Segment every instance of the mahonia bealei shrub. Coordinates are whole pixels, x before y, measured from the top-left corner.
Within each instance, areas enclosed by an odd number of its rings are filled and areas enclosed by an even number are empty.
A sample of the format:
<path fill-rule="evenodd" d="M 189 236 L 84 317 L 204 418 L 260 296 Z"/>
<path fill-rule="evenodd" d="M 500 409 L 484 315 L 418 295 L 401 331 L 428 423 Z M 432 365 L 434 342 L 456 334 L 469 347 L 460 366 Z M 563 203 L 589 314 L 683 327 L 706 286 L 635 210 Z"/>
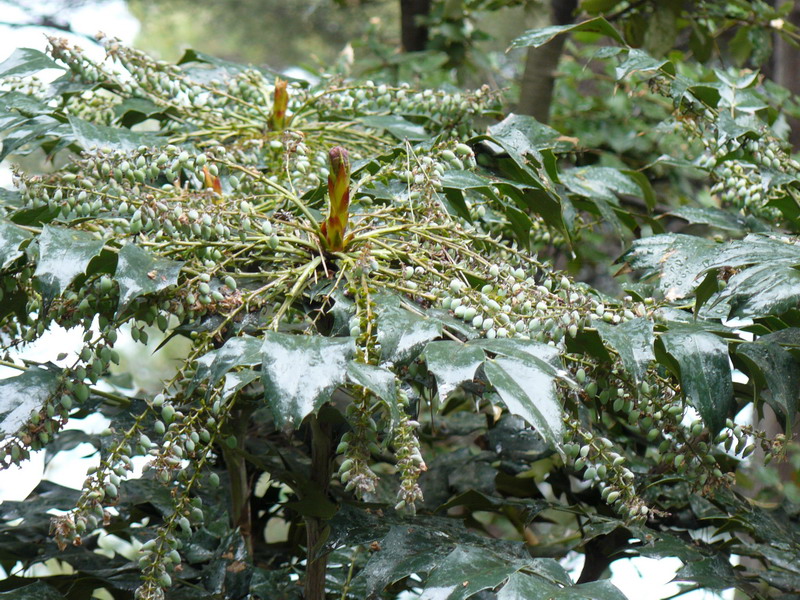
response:
<path fill-rule="evenodd" d="M 558 393 L 563 399 L 564 440 L 555 440 L 559 463 L 601 491 L 602 498 L 625 518 L 641 522 L 653 514 L 642 491 L 669 470 L 690 476 L 700 490 L 731 483 L 714 453 L 722 448 L 746 457 L 758 443 L 775 454 L 781 449 L 750 428 L 728 424 L 715 438 L 701 422 L 693 419 L 673 377 L 652 366 L 640 380 L 630 374 L 612 347 L 607 362 L 574 349 L 584 334 L 638 320 L 658 321 L 660 304 L 650 298 L 607 299 L 538 258 L 531 249 L 556 243 L 549 226 L 534 216 L 533 247 L 523 248 L 508 239 L 510 227 L 499 188 L 488 195 L 464 194 L 471 221 L 449 213 L 442 199 L 446 173 L 479 170 L 474 147 L 466 143 L 475 116 L 493 112 L 493 93 L 416 91 L 408 87 L 332 81 L 313 87 L 272 79 L 259 69 L 238 69 L 219 79 L 203 78 L 105 38 L 108 60 L 97 63 L 61 40 L 51 39 L 50 55 L 68 67 L 74 79 L 104 91 L 71 96 L 63 111 L 99 126 L 112 123 L 112 113 L 127 99 L 147 99 L 159 116 L 160 133 L 140 143 L 89 143 L 61 169 L 44 175 L 15 174 L 21 201 L 5 213 L 39 213 L 40 224 L 19 230 L 20 243 L 39 236 L 0 273 L 0 291 L 15 307 L 0 318 L 1 331 L 17 345 L 40 338 L 53 324 L 84 329 L 84 343 L 73 363 L 58 372 L 43 403 L 0 448 L 2 466 L 21 463 L 31 451 L 45 447 L 77 408 L 100 397 L 131 408 L 131 421 L 111 428 L 99 465 L 89 473 L 74 510 L 53 518 L 53 532 L 59 545 L 77 544 L 110 520 L 138 457 L 147 457 L 147 472 L 171 491 L 172 512 L 142 544 L 139 565 L 144 579 L 136 598 L 161 599 L 180 568 L 185 540 L 207 519 L 197 489 L 220 482 L 206 467 L 243 441 L 231 433 L 236 396 L 249 390 L 211 377 L 229 342 L 286 330 L 320 337 L 331 306 L 351 304 L 345 323 L 356 361 L 364 370 L 390 371 L 394 395 L 389 401 L 364 384 L 347 381 L 346 431 L 338 442 L 336 463 L 343 492 L 371 502 L 380 483 L 375 457 L 392 453 L 398 483 L 394 508 L 412 513 L 423 495 L 418 480 L 427 468 L 415 406 L 433 385 L 409 374 L 422 370 L 422 360 L 393 365 L 382 347 L 381 303 L 389 296 L 402 299 L 417 314 L 447 314 L 449 338 L 533 342 L 553 348 L 564 364 L 557 372 Z M 129 327 L 134 341 L 147 343 L 150 332 L 188 332 L 193 347 L 159 394 L 136 399 L 108 392 L 98 385 L 120 358 L 114 347 L 121 327 Z M 91 258 L 56 291 L 40 287 L 48 250 L 68 247 Z M 351 118 L 399 114 L 419 120 L 431 139 L 419 145 L 398 141 L 372 121 Z M 643 437 L 652 445 L 646 456 L 635 456 L 624 440 Z M 87 268 L 93 259 L 130 270 L 120 275 L 111 267 Z M 491 401 L 476 394 L 481 410 Z M 375 190 L 392 189 L 389 199 Z M 326 187 L 330 210 L 323 210 Z"/>
<path fill-rule="evenodd" d="M 731 79 L 716 73 L 721 89 L 729 86 L 717 106 L 711 106 L 690 93 L 683 93 L 676 105 L 675 115 L 679 128 L 689 140 L 699 142 L 703 152 L 693 161 L 696 166 L 707 171 L 712 184 L 709 189 L 717 204 L 724 208 L 733 207 L 742 214 L 756 216 L 774 224 L 787 219 L 779 207 L 779 201 L 787 197 L 794 198 L 800 174 L 800 162 L 791 157 L 791 144 L 779 137 L 768 120 L 756 118 L 749 110 L 739 110 L 735 100 L 737 92 L 768 107 L 770 103 L 769 95 L 763 90 L 758 89 L 756 76 L 745 76 L 746 84 L 731 83 Z M 662 72 L 651 80 L 651 90 L 672 98 L 676 88 L 685 91 L 688 81 L 682 81 L 679 86 L 673 86 L 673 75 Z"/>

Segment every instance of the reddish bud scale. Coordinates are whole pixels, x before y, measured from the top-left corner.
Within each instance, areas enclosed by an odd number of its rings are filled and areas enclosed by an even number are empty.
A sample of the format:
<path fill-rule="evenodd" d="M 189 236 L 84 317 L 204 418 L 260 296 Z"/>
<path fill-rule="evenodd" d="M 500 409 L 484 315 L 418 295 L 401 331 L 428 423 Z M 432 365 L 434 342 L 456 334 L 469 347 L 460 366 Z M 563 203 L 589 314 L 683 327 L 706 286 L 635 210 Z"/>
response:
<path fill-rule="evenodd" d="M 329 158 L 330 172 L 328 177 L 329 209 L 328 217 L 322 224 L 320 230 L 322 241 L 329 251 L 342 251 L 346 244 L 345 234 L 348 224 L 349 217 L 350 183 L 350 163 L 347 150 L 339 145 L 329 150 Z"/>
<path fill-rule="evenodd" d="M 286 125 L 286 116 L 289 97 L 287 89 L 287 82 L 277 77 L 275 83 L 272 112 L 270 118 L 270 129 L 274 131 L 282 131 Z"/>
<path fill-rule="evenodd" d="M 212 188 L 215 193 L 222 194 L 221 182 L 220 178 L 211 174 L 206 166 L 203 166 L 203 172 L 205 181 L 204 183 L 206 189 Z"/>

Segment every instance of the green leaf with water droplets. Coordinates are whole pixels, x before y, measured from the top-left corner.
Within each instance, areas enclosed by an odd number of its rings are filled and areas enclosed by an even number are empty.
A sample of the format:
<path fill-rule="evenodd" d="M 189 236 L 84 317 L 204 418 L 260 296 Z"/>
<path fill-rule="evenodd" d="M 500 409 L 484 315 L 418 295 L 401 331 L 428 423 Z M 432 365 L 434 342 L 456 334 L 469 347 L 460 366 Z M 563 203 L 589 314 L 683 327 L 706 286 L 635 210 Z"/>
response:
<path fill-rule="evenodd" d="M 48 301 L 61 294 L 74 279 L 85 272 L 91 260 L 101 252 L 104 242 L 88 232 L 78 230 L 54 227 L 46 225 L 38 239 L 39 251 L 39 258 L 34 275 L 39 282 L 44 298 Z"/>
<path fill-rule="evenodd" d="M 0 269 L 5 269 L 25 253 L 19 249 L 22 243 L 32 236 L 25 230 L 7 221 L 0 220 Z"/>
<path fill-rule="evenodd" d="M 471 546 L 457 546 L 437 567 L 426 581 L 420 600 L 464 600 L 481 591 L 492 589 L 505 582 L 509 576 L 525 566 L 525 561 L 519 560 L 510 561 L 505 557 L 501 557 L 483 548 Z"/>
<path fill-rule="evenodd" d="M 603 34 L 624 45 L 625 41 L 616 29 L 607 21 L 602 17 L 598 17 L 576 24 L 560 25 L 530 30 L 513 40 L 511 44 L 511 48 L 533 47 L 537 48 L 549 42 L 557 36 L 567 33 L 574 32 L 586 32 Z"/>
<path fill-rule="evenodd" d="M 414 357 L 428 341 L 441 335 L 442 325 L 440 321 L 415 314 L 399 306 L 388 305 L 378 312 L 378 337 L 382 350 L 381 361 L 391 363 L 404 362 Z"/>
<path fill-rule="evenodd" d="M 613 325 L 597 320 L 594 325 L 604 341 L 610 345 L 619 355 L 627 371 L 632 374 L 637 381 L 641 381 L 650 362 L 655 359 L 653 348 L 655 340 L 653 329 L 653 322 L 644 318 L 635 318 L 617 325 Z"/>
<path fill-rule="evenodd" d="M 726 342 L 714 334 L 704 331 L 669 331 L 660 337 L 668 353 L 678 362 L 683 393 L 689 402 L 696 408 L 703 420 L 712 432 L 717 433 L 723 426 L 734 406 L 733 391 L 727 346 Z"/>
<path fill-rule="evenodd" d="M 184 263 L 154 255 L 134 244 L 126 244 L 120 251 L 115 276 L 120 288 L 119 310 L 125 309 L 135 298 L 143 295 L 156 293 L 170 286 L 177 284 L 178 275 Z"/>
<path fill-rule="evenodd" d="M 151 133 L 136 132 L 123 128 L 118 128 L 89 122 L 74 116 L 69 116 L 69 122 L 74 138 L 85 151 L 94 148 L 105 148 L 117 150 L 133 150 L 143 145 L 148 146 L 155 146 L 162 143 L 162 139 Z"/>
<path fill-rule="evenodd" d="M 497 600 L 627 600 L 626 596 L 608 580 L 602 580 L 573 586 L 559 587 L 544 580 L 519 571 L 510 576 L 507 583 L 497 594 Z"/>
<path fill-rule="evenodd" d="M 266 331 L 261 348 L 262 360 L 262 378 L 265 388 L 265 400 L 272 410 L 277 426 L 288 424 L 297 427 L 306 416 L 320 408 L 330 397 L 335 388 L 345 382 L 347 373 L 347 361 L 353 354 L 355 349 L 353 340 L 349 338 L 331 338 L 315 335 L 296 335 Z"/>
<path fill-rule="evenodd" d="M 45 69 L 54 68 L 64 70 L 62 67 L 45 54 L 38 50 L 30 48 L 17 48 L 7 59 L 0 64 L 0 77 L 23 77 L 37 73 Z"/>
<path fill-rule="evenodd" d="M 484 369 L 487 379 L 496 390 L 510 412 L 523 418 L 536 429 L 545 441 L 555 447 L 560 445 L 563 433 L 562 408 L 556 394 L 553 374 L 543 367 L 540 361 L 532 357 L 526 360 L 515 358 L 498 357 L 484 362 Z"/>
<path fill-rule="evenodd" d="M 428 369 L 435 375 L 440 402 L 444 402 L 449 394 L 464 382 L 472 381 L 478 368 L 485 360 L 485 353 L 480 347 L 462 344 L 454 341 L 434 341 L 427 344 L 423 353 Z"/>
<path fill-rule="evenodd" d="M 775 410 L 783 415 L 785 419 L 785 431 L 791 431 L 793 421 L 798 408 L 798 400 L 800 396 L 800 367 L 791 354 L 778 343 L 761 339 L 757 342 L 740 344 L 735 354 L 757 371 L 749 374 L 760 383 L 765 383 L 768 390 L 766 400 Z"/>
<path fill-rule="evenodd" d="M 31 368 L 19 375 L 0 380 L 0 435 L 5 436 L 14 434 L 29 418 L 32 410 L 39 409 L 44 403 L 55 391 L 58 385 L 58 380 L 56 374 L 50 371 L 36 368 Z"/>

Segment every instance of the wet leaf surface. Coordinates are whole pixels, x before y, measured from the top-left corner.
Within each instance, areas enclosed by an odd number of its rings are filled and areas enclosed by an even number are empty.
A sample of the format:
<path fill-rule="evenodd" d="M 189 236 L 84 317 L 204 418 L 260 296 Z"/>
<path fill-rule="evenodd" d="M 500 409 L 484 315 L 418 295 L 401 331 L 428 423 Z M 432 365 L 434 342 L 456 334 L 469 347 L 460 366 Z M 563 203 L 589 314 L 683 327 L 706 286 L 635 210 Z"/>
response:
<path fill-rule="evenodd" d="M 39 259 L 34 276 L 39 280 L 43 295 L 48 300 L 62 293 L 74 279 L 85 272 L 91 260 L 100 253 L 104 245 L 103 240 L 97 238 L 92 234 L 78 230 L 54 227 L 48 225 L 44 227 L 38 239 L 39 249 Z"/>
<path fill-rule="evenodd" d="M 119 310 L 124 309 L 131 301 L 140 296 L 148 294 L 153 294 L 177 284 L 178 275 L 183 263 L 156 256 L 133 244 L 126 244 L 120 251 L 115 276 L 120 288 Z"/>
<path fill-rule="evenodd" d="M 329 400 L 334 389 L 345 381 L 347 372 L 347 361 L 354 352 L 354 344 L 351 338 L 333 338 L 266 332 L 261 346 L 262 360 L 262 377 L 265 388 L 265 401 L 270 408 L 278 425 L 290 424 L 296 427 L 307 416 Z"/>
<path fill-rule="evenodd" d="M 29 418 L 32 410 L 38 410 L 55 391 L 58 384 L 56 374 L 47 370 L 31 368 L 20 375 L 0 380 L 0 433 L 7 435 L 13 435 Z"/>

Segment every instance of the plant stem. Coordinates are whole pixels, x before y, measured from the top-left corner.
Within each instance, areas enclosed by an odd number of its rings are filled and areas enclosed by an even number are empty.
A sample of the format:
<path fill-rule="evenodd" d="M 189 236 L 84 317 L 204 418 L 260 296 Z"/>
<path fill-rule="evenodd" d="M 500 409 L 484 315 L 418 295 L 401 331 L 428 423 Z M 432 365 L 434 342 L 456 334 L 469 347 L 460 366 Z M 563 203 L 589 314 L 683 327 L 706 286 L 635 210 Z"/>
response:
<path fill-rule="evenodd" d="M 252 558 L 253 550 L 252 523 L 250 508 L 250 487 L 246 469 L 246 461 L 243 453 L 249 418 L 252 411 L 248 409 L 238 408 L 232 416 L 233 432 L 236 438 L 236 448 L 230 448 L 223 443 L 223 454 L 230 479 L 231 491 L 232 518 L 233 526 L 239 528 L 249 554 Z"/>
<path fill-rule="evenodd" d="M 306 517 L 307 549 L 307 565 L 304 596 L 305 600 L 324 600 L 327 563 L 327 555 L 311 557 L 321 540 L 324 526 L 323 520 L 317 517 Z M 320 423 L 316 414 L 310 417 L 312 453 L 311 471 L 310 480 L 323 495 L 327 494 L 332 471 L 332 456 L 330 424 Z"/>

